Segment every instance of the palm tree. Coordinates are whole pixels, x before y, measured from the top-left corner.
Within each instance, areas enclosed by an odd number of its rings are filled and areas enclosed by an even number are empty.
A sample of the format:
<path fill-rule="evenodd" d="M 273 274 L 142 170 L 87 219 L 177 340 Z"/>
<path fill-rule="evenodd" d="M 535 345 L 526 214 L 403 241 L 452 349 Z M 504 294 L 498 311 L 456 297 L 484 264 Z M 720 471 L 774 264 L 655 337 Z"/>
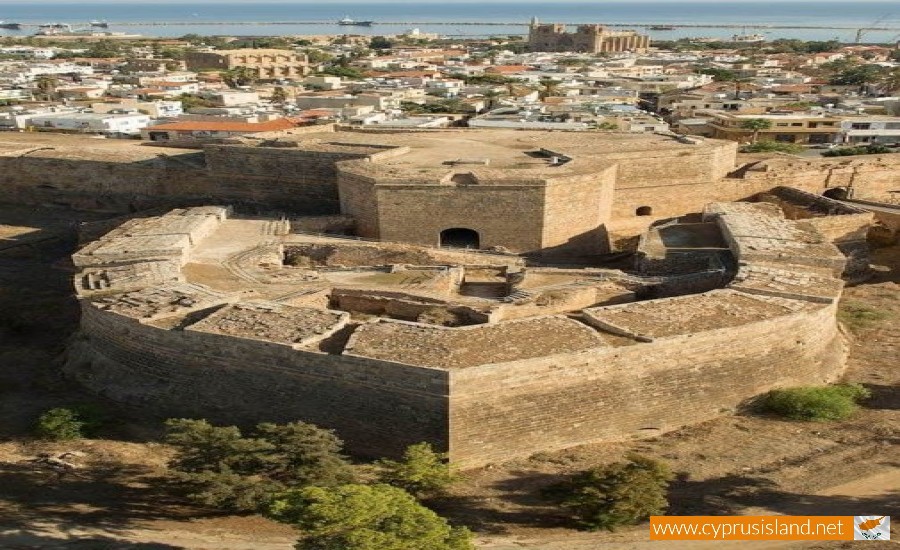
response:
<path fill-rule="evenodd" d="M 286 102 L 288 95 L 285 89 L 280 86 L 276 86 L 273 90 L 270 98 L 272 102 L 278 104 L 282 104 Z"/>
<path fill-rule="evenodd" d="M 493 109 L 497 102 L 497 101 L 503 94 L 497 91 L 492 89 L 487 91 L 483 93 L 483 97 L 485 98 L 486 102 L 486 110 L 489 110 Z"/>
<path fill-rule="evenodd" d="M 743 121 L 740 127 L 746 130 L 752 130 L 753 134 L 751 139 L 751 143 L 756 143 L 760 132 L 763 130 L 769 130 L 772 126 L 772 121 L 768 119 L 758 118 L 754 118 Z"/>
<path fill-rule="evenodd" d="M 900 90 L 900 68 L 895 68 L 889 71 L 885 71 L 881 77 L 877 87 L 882 93 L 889 96 Z"/>
<path fill-rule="evenodd" d="M 40 96 L 45 100 L 50 101 L 54 99 L 56 95 L 56 90 L 60 80 L 54 75 L 42 75 L 37 78 L 35 83 L 36 87 L 40 93 Z"/>
<path fill-rule="evenodd" d="M 743 85 L 750 83 L 755 81 L 751 78 L 738 78 L 734 80 L 735 99 L 740 99 L 740 95 L 743 90 Z"/>
<path fill-rule="evenodd" d="M 238 66 L 220 73 L 224 81 L 229 87 L 236 88 L 236 87 L 249 85 L 255 82 L 259 79 L 258 71 L 246 66 Z"/>
<path fill-rule="evenodd" d="M 539 93 L 539 96 L 542 100 L 554 95 L 557 92 L 559 84 L 556 80 L 546 77 L 540 79 L 540 84 L 542 88 Z"/>

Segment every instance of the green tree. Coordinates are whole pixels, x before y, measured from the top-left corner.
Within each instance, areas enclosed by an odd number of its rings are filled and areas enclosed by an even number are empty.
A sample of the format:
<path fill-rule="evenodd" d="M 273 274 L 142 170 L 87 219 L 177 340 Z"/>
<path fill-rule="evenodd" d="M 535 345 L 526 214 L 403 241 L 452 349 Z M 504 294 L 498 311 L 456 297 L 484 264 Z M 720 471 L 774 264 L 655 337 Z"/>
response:
<path fill-rule="evenodd" d="M 835 75 L 830 79 L 830 83 L 834 85 L 847 85 L 854 86 L 875 85 L 882 81 L 885 75 L 889 72 L 886 68 L 879 65 L 869 64 L 848 68 Z"/>
<path fill-rule="evenodd" d="M 41 75 L 36 79 L 35 84 L 41 98 L 46 101 L 51 101 L 56 98 L 57 88 L 59 85 L 59 79 L 54 75 Z"/>
<path fill-rule="evenodd" d="M 95 58 L 110 58 L 122 55 L 124 48 L 123 44 L 119 41 L 111 40 L 101 40 L 91 45 L 83 55 L 84 57 Z"/>
<path fill-rule="evenodd" d="M 761 118 L 754 118 L 743 121 L 740 126 L 741 129 L 750 130 L 753 132 L 751 139 L 751 144 L 755 144 L 757 141 L 761 131 L 770 129 L 772 126 L 772 120 Z"/>
<path fill-rule="evenodd" d="M 277 497 L 268 511 L 271 518 L 298 528 L 303 533 L 295 548 L 302 550 L 475 550 L 468 529 L 451 527 L 447 521 L 417 502 L 414 497 L 400 489 L 382 484 L 370 486 L 351 484 L 331 488 L 313 487 L 287 492 Z"/>
<path fill-rule="evenodd" d="M 557 93 L 559 86 L 559 82 L 551 78 L 545 77 L 540 79 L 539 83 L 540 87 L 539 94 L 540 99 L 545 99 L 554 95 Z"/>
<path fill-rule="evenodd" d="M 309 62 L 314 64 L 327 62 L 333 60 L 334 56 L 319 49 L 310 48 L 302 51 L 306 55 Z"/>
<path fill-rule="evenodd" d="M 279 86 L 274 88 L 271 94 L 270 98 L 272 102 L 278 104 L 282 104 L 287 101 L 288 97 L 286 90 L 283 87 Z"/>
<path fill-rule="evenodd" d="M 170 463 L 187 490 L 190 497 L 203 504 L 233 511 L 256 511 L 264 508 L 275 494 L 288 489 L 310 485 L 331 485 L 351 482 L 354 477 L 349 464 L 339 453 L 342 443 L 332 432 L 301 422 L 279 425 L 262 423 L 247 437 L 235 426 L 216 427 L 203 420 L 171 419 L 166 422 L 166 442 L 174 447 L 176 452 Z"/>
<path fill-rule="evenodd" d="M 182 104 L 183 109 L 187 111 L 192 108 L 197 107 L 212 107 L 216 104 L 212 101 L 197 95 L 184 93 L 177 98 Z"/>
<path fill-rule="evenodd" d="M 394 47 L 394 43 L 390 40 L 382 36 L 374 36 L 369 43 L 369 48 L 376 50 L 388 50 Z"/>
<path fill-rule="evenodd" d="M 258 71 L 246 66 L 237 66 L 220 73 L 224 82 L 231 88 L 238 88 L 236 87 L 251 85 L 259 79 Z"/>
<path fill-rule="evenodd" d="M 83 430 L 86 424 L 75 411 L 67 408 L 55 408 L 47 411 L 40 415 L 35 426 L 35 433 L 39 438 L 56 441 L 72 440 L 84 437 Z"/>
<path fill-rule="evenodd" d="M 714 81 L 724 82 L 725 81 L 734 81 L 737 79 L 737 75 L 732 71 L 726 69 L 712 68 L 703 68 L 696 71 L 700 74 L 704 74 L 713 76 Z"/>
<path fill-rule="evenodd" d="M 424 442 L 408 446 L 401 460 L 397 461 L 384 459 L 375 463 L 380 469 L 378 476 L 381 482 L 400 488 L 419 498 L 427 497 L 442 493 L 457 479 L 451 470 L 445 454 L 435 452 L 430 444 Z"/>
<path fill-rule="evenodd" d="M 571 510 L 574 518 L 580 527 L 590 530 L 608 529 L 613 530 L 620 526 L 637 524 L 653 515 L 663 514 L 668 505 L 666 493 L 673 476 L 667 465 L 649 458 L 634 454 L 627 457 L 627 462 L 619 462 L 591 469 L 575 475 L 568 481 L 551 489 L 549 495 L 557 498 L 562 506 Z"/>

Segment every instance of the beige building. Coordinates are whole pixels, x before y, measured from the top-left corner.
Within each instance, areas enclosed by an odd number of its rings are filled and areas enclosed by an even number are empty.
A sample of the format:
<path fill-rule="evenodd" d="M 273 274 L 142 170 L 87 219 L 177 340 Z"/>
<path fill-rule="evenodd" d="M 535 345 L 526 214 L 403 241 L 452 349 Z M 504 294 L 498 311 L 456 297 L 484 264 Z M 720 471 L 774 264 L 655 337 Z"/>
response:
<path fill-rule="evenodd" d="M 756 119 L 764 119 L 771 122 L 771 127 L 758 131 L 758 140 L 766 140 L 790 143 L 805 144 L 820 144 L 837 142 L 841 133 L 841 118 L 806 114 L 764 114 L 760 115 L 742 114 L 732 114 L 724 113 L 707 113 L 713 115 L 707 124 L 712 130 L 712 138 L 727 139 L 740 142 L 751 140 L 755 131 L 745 128 L 744 124 L 749 120 Z"/>
<path fill-rule="evenodd" d="M 189 52 L 186 56 L 186 63 L 189 70 L 228 70 L 237 67 L 247 67 L 258 71 L 258 77 L 262 80 L 269 80 L 302 77 L 309 73 L 309 68 L 307 56 L 289 50 L 269 49 L 252 49 L 248 48 L 213 52 Z"/>
<path fill-rule="evenodd" d="M 567 32 L 565 24 L 540 24 L 533 18 L 529 31 L 529 51 L 556 52 L 608 53 L 631 51 L 639 52 L 646 51 L 650 45 L 650 38 L 646 35 L 641 35 L 634 31 L 612 31 L 604 26 L 595 24 L 589 25 L 579 25 L 574 33 Z"/>

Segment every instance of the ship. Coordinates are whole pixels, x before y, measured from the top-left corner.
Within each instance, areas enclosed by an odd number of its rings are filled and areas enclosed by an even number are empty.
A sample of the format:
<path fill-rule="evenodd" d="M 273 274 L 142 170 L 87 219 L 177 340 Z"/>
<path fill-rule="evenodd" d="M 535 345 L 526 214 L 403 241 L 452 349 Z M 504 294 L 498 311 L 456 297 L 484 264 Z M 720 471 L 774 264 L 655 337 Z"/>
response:
<path fill-rule="evenodd" d="M 17 23 L 8 23 L 4 21 L 0 21 L 0 29 L 19 30 L 21 30 L 22 26 L 21 24 Z"/>
<path fill-rule="evenodd" d="M 649 27 L 649 30 L 660 31 L 671 31 L 676 29 L 676 27 L 668 25 L 654 25 Z"/>
<path fill-rule="evenodd" d="M 359 26 L 368 27 L 373 25 L 374 21 L 360 21 L 354 20 L 346 16 L 344 18 L 338 21 L 338 25 L 343 26 Z"/>
<path fill-rule="evenodd" d="M 39 26 L 36 35 L 43 36 L 47 36 L 63 34 L 68 34 L 72 32 L 72 28 L 69 24 L 61 23 L 47 23 Z"/>
<path fill-rule="evenodd" d="M 90 26 L 96 28 L 109 28 L 109 24 L 105 21 L 93 20 L 90 22 Z"/>
<path fill-rule="evenodd" d="M 761 34 L 736 34 L 732 36 L 732 42 L 751 43 L 762 42 L 766 42 L 766 36 Z"/>

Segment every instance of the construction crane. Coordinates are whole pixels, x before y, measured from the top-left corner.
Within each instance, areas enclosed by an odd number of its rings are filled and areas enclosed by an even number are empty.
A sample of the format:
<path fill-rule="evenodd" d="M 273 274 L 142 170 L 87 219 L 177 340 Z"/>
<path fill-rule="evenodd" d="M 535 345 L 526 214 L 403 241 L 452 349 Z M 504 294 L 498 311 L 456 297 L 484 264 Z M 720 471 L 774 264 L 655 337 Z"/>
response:
<path fill-rule="evenodd" d="M 886 14 L 871 24 L 869 27 L 857 29 L 855 37 L 855 43 L 859 44 L 867 33 L 867 31 L 871 30 L 876 27 L 890 17 L 893 14 Z"/>

